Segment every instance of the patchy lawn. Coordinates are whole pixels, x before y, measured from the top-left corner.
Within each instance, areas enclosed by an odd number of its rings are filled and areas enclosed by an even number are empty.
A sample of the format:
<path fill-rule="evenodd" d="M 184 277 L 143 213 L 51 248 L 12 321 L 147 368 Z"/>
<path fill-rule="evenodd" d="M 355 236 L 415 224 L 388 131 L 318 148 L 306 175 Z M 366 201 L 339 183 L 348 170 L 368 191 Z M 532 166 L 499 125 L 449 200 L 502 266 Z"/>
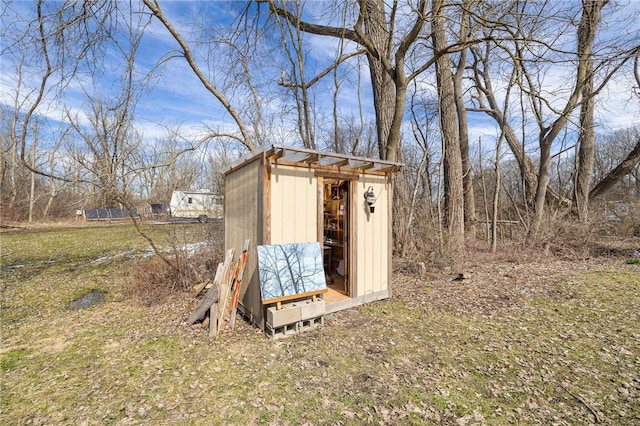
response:
<path fill-rule="evenodd" d="M 275 342 L 242 321 L 234 334 L 227 331 L 213 341 L 201 325 L 186 327 L 181 324 L 197 302 L 191 294 L 178 293 L 170 303 L 143 308 L 122 296 L 126 273 L 142 262 L 149 248 L 129 224 L 100 227 L 10 230 L 1 232 L 2 327 L 0 415 L 3 424 L 447 424 L 640 424 L 640 265 L 625 264 L 625 257 L 600 258 L 577 262 L 548 259 L 539 263 L 515 263 L 484 255 L 484 261 L 462 262 L 465 281 L 451 281 L 454 275 L 394 273 L 394 298 L 327 316 L 324 328 Z M 177 227 L 151 227 L 146 230 L 163 243 L 179 237 L 190 242 L 208 233 L 206 224 Z M 93 289 L 106 295 L 106 303 L 86 309 L 68 310 L 69 302 Z"/>

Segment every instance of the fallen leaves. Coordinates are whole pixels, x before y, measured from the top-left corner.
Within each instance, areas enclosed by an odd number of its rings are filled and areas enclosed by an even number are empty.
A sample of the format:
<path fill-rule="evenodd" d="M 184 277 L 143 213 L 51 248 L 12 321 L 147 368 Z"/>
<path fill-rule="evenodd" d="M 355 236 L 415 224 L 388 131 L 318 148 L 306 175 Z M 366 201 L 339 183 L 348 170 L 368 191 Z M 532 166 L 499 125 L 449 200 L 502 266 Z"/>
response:
<path fill-rule="evenodd" d="M 116 296 L 105 304 L 80 312 L 65 312 L 63 302 L 49 302 L 44 311 L 3 326 L 3 403 L 0 413 L 8 424 L 364 424 L 588 424 L 592 423 L 629 424 L 640 422 L 640 317 L 640 281 L 637 267 L 609 258 L 577 262 L 557 260 L 523 264 L 496 260 L 468 262 L 462 272 L 465 279 L 452 282 L 453 274 L 394 273 L 393 298 L 329 315 L 321 329 L 275 342 L 245 322 L 238 322 L 235 334 L 222 333 L 217 340 L 209 339 L 200 326 L 181 326 L 196 302 L 191 293 L 180 293 L 153 308 L 134 305 Z M 51 286 L 45 275 L 59 270 L 39 263 L 38 272 L 24 287 L 26 293 Z M 66 296 L 87 284 L 66 277 L 68 282 L 59 283 Z M 25 311 L 36 294 L 7 301 Z M 118 294 L 118 282 L 112 281 L 108 294 Z M 21 294 L 17 284 L 2 296 Z"/>

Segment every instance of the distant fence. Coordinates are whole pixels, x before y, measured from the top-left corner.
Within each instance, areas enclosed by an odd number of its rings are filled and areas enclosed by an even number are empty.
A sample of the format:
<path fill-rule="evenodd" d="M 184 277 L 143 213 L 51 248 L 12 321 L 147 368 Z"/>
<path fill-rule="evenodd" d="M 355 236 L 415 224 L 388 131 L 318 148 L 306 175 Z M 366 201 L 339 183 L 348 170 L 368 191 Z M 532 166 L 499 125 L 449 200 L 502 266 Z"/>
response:
<path fill-rule="evenodd" d="M 145 208 L 145 216 L 150 217 L 160 216 L 164 216 L 168 215 L 169 205 L 161 203 L 149 203 Z"/>
<path fill-rule="evenodd" d="M 86 220 L 107 220 L 126 219 L 132 216 L 138 218 L 139 214 L 137 209 L 125 209 L 112 208 L 108 209 L 91 209 L 79 210 L 76 215 Z"/>

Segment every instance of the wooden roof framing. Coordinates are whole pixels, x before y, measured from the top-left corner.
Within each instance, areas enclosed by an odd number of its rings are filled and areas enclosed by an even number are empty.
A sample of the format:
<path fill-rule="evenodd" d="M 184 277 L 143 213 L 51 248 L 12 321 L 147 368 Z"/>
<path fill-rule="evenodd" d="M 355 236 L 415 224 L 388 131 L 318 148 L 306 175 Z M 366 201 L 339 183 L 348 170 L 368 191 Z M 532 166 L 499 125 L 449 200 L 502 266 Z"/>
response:
<path fill-rule="evenodd" d="M 322 152 L 301 148 L 278 145 L 271 145 L 231 166 L 224 171 L 224 175 L 236 169 L 244 164 L 255 160 L 259 158 L 265 158 L 275 164 L 286 165 L 301 167 L 308 167 L 331 172 L 348 173 L 358 173 L 382 175 L 387 175 L 399 170 L 402 166 L 401 163 L 347 155 L 326 152 Z"/>

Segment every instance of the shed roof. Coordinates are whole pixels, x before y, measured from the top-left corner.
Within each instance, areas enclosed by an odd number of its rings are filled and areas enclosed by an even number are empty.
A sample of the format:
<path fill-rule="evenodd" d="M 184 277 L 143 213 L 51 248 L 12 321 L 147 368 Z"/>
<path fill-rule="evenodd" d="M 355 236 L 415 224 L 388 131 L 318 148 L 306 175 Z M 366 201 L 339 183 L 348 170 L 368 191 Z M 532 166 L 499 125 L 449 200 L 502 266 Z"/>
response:
<path fill-rule="evenodd" d="M 319 169 L 336 172 L 359 173 L 366 174 L 387 175 L 399 170 L 404 165 L 401 163 L 334 153 L 316 151 L 307 149 L 288 146 L 276 145 L 267 146 L 261 150 L 246 157 L 224 170 L 225 175 L 260 157 L 265 157 L 278 164 Z"/>

